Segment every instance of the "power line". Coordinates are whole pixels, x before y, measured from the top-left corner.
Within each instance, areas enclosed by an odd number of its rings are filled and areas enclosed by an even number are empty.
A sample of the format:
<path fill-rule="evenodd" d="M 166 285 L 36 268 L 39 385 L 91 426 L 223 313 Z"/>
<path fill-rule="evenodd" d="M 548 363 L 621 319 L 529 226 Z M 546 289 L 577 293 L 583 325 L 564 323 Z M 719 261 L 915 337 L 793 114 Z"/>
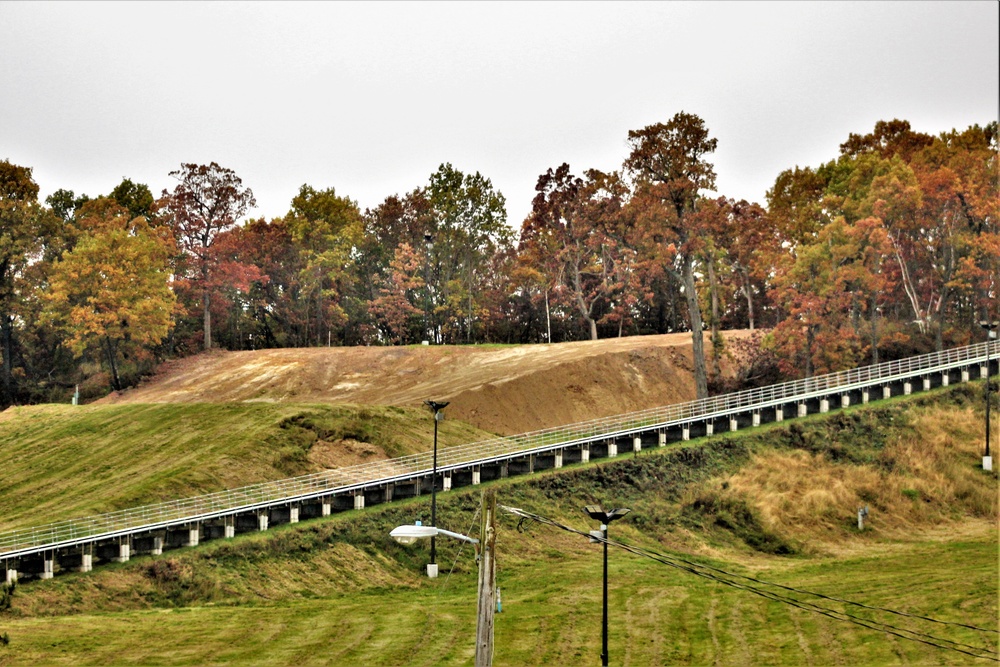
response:
<path fill-rule="evenodd" d="M 499 506 L 505 511 L 525 519 L 529 519 L 620 548 L 626 551 L 710 580 L 772 600 L 829 617 L 945 650 L 951 650 L 978 658 L 996 660 L 1000 655 L 994 649 L 970 645 L 882 622 L 864 619 L 846 612 L 825 607 L 761 588 L 755 584 L 771 586 L 792 592 L 855 606 L 869 610 L 890 613 L 905 617 L 990 633 L 997 633 L 997 631 L 966 624 L 939 620 L 929 617 L 856 602 L 823 594 L 756 579 L 648 549 L 633 546 L 610 540 L 567 526 L 549 518 L 512 507 Z M 750 584 L 729 580 L 724 577 L 744 580 Z"/>

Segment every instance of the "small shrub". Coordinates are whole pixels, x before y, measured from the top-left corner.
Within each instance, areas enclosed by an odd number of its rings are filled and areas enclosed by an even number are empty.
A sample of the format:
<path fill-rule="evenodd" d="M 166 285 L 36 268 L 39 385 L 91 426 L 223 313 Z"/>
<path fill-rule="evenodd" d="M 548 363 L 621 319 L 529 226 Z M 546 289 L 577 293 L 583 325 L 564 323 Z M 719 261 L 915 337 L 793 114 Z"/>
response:
<path fill-rule="evenodd" d="M 910 488 L 905 488 L 907 489 L 902 489 L 901 493 L 905 496 L 913 500 L 919 500 L 921 495 L 919 490 Z"/>

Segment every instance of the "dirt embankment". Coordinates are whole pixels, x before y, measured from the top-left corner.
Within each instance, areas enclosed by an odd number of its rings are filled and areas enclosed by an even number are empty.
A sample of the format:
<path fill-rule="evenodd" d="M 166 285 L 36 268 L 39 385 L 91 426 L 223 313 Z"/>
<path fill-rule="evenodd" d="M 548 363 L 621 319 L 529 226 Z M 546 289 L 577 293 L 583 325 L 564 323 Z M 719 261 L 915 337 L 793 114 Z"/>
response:
<path fill-rule="evenodd" d="M 492 432 L 512 434 L 694 399 L 691 335 L 685 333 L 556 344 L 501 347 L 471 346 L 312 348 L 208 353 L 165 364 L 151 381 L 136 389 L 106 398 L 101 402 L 251 402 L 340 403 L 415 406 L 427 399 L 451 401 L 448 415 Z M 750 332 L 727 332 L 727 337 L 746 337 Z"/>

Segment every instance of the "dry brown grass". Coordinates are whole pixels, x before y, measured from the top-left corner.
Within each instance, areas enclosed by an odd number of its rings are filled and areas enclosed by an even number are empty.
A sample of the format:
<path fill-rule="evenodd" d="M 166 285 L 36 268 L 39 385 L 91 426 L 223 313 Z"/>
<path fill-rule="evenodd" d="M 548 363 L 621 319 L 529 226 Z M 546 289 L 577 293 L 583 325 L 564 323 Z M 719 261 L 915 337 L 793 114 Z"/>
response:
<path fill-rule="evenodd" d="M 926 407 L 914 410 L 911 432 L 917 436 L 895 435 L 869 464 L 832 460 L 826 453 L 797 450 L 769 450 L 755 456 L 751 464 L 723 481 L 718 495 L 742 499 L 755 508 L 765 529 L 809 547 L 827 550 L 841 544 L 847 536 L 857 536 L 856 524 L 858 507 L 869 505 L 871 513 L 866 522 L 866 534 L 898 540 L 963 520 L 976 519 L 996 522 L 998 514 L 997 477 L 981 471 L 982 413 L 969 408 Z"/>

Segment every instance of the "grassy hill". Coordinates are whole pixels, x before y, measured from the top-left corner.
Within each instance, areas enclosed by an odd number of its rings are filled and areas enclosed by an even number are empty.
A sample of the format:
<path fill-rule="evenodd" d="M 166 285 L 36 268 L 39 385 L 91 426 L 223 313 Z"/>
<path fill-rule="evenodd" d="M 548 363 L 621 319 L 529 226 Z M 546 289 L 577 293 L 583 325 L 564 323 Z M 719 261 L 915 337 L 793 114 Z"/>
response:
<path fill-rule="evenodd" d="M 431 449 L 433 424 L 427 411 L 414 408 L 252 403 L 208 403 L 67 406 L 38 406 L 11 408 L 0 414 L 0 458 L 3 462 L 3 482 L 0 486 L 0 530 L 39 525 L 65 519 L 189 496 L 346 465 Z M 447 420 L 441 424 L 439 438 L 441 446 L 484 440 L 492 435 L 458 421 Z"/>
<path fill-rule="evenodd" d="M 983 415 L 979 389 L 973 385 L 641 453 L 609 461 L 495 482 L 500 503 L 524 508 L 584 530 L 595 527 L 580 509 L 591 502 L 630 507 L 634 512 L 613 526 L 611 537 L 732 572 L 877 606 L 996 630 L 998 615 L 997 476 L 979 470 Z M 10 645 L 0 647 L 0 661 L 12 665 L 82 664 L 429 665 L 471 664 L 475 618 L 475 563 L 470 550 L 448 540 L 438 542 L 442 576 L 432 582 L 421 576 L 427 545 L 400 546 L 387 537 L 391 527 L 429 516 L 429 498 L 419 498 L 205 545 L 18 587 L 10 611 L 0 613 L 0 633 L 9 633 Z M 611 657 L 614 664 L 786 664 L 790 665 L 975 664 L 985 661 L 878 632 L 758 597 L 631 554 L 611 549 Z M 505 610 L 496 619 L 496 664 L 597 664 L 600 647 L 601 548 L 567 532 L 501 515 L 497 572 Z M 997 647 L 997 635 L 862 610 L 850 612 L 969 645 Z M 439 496 L 439 524 L 464 533 L 475 530 L 479 489 L 461 489 Z M 866 531 L 856 531 L 856 508 L 867 503 L 872 510 Z"/>

